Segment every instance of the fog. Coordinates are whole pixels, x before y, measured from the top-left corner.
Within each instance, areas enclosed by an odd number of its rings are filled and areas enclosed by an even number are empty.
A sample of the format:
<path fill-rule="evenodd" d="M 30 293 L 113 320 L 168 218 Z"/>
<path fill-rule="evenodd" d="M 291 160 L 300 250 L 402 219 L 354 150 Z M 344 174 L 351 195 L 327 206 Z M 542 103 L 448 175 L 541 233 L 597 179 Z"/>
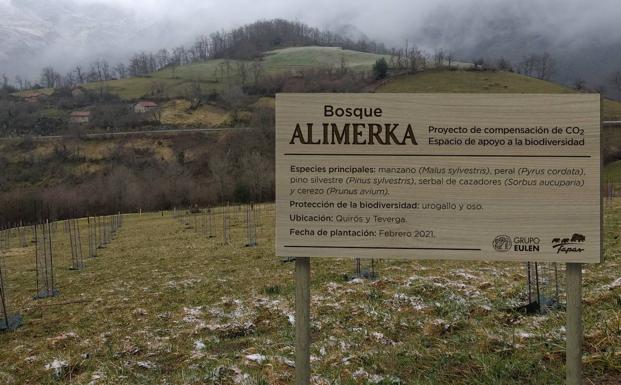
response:
<path fill-rule="evenodd" d="M 341 1 L 317 0 L 288 1 L 284 0 L 232 0 L 224 1 L 168 0 L 136 0 L 132 1 L 110 0 L 0 0 L 0 73 L 36 78 L 42 66 L 51 65 L 63 72 L 80 63 L 84 64 L 102 57 L 112 62 L 126 59 L 133 52 L 190 43 L 195 36 L 238 26 L 261 19 L 283 18 L 300 21 L 319 28 L 345 32 L 354 38 L 365 36 L 393 47 L 403 46 L 407 42 L 431 52 L 440 48 L 454 52 L 461 60 L 472 60 L 482 57 L 506 57 L 515 62 L 530 53 L 550 52 L 559 63 L 555 79 L 568 83 L 580 77 L 595 85 L 603 84 L 614 69 L 621 69 L 621 7 L 618 0 L 585 1 L 581 0 L 434 0 L 399 0 L 385 1 L 345 0 Z"/>

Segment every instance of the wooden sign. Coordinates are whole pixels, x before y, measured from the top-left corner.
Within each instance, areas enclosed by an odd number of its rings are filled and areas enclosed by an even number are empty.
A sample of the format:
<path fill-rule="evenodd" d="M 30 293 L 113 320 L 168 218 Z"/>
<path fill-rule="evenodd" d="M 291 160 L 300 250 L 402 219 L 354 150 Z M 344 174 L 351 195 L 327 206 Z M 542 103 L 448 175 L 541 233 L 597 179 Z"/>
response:
<path fill-rule="evenodd" d="M 530 95 L 505 94 L 278 94 L 276 100 L 276 250 L 278 256 L 313 256 L 524 261 L 599 262 L 601 254 L 600 137 L 600 96 L 591 94 Z"/>

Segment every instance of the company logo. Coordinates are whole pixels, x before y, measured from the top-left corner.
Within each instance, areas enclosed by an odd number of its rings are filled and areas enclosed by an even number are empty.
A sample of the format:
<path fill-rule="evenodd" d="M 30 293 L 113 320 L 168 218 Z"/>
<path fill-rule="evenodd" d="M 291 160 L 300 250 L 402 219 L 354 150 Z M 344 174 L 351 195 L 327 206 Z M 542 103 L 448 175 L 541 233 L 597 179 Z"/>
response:
<path fill-rule="evenodd" d="M 580 247 L 586 240 L 586 238 L 584 235 L 575 233 L 569 238 L 554 238 L 552 241 L 553 248 L 559 253 L 564 253 L 566 254 L 571 252 L 576 253 L 580 253 L 584 251 L 584 248 Z"/>
<path fill-rule="evenodd" d="M 495 250 L 499 252 L 505 252 L 511 249 L 512 243 L 511 237 L 507 235 L 499 235 L 493 240 L 492 244 Z"/>

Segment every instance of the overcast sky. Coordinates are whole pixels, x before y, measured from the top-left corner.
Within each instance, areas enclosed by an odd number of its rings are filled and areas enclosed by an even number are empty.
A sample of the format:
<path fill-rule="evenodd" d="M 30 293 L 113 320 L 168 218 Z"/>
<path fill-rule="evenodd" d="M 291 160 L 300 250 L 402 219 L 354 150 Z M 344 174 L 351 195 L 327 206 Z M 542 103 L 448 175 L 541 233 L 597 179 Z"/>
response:
<path fill-rule="evenodd" d="M 47 63 L 67 68 L 67 61 L 89 62 L 105 55 L 113 60 L 120 60 L 131 52 L 191 43 L 195 36 L 238 26 L 261 19 L 283 18 L 300 21 L 316 27 L 335 30 L 350 25 L 370 38 L 394 46 L 402 46 L 406 40 L 428 50 L 442 48 L 456 51 L 465 61 L 478 55 L 499 54 L 518 57 L 528 50 L 548 50 L 570 56 L 586 47 L 597 47 L 609 56 L 607 68 L 615 65 L 614 61 L 621 57 L 621 0 L 339 0 L 42 0 L 0 0 L 0 72 L 12 72 Z M 22 57 L 21 46 L 29 46 L 13 39 L 31 38 L 24 26 L 37 24 L 26 20 L 24 25 L 15 26 L 15 20 L 28 14 L 44 19 L 46 25 L 45 38 L 56 39 L 51 43 L 37 46 L 26 53 L 37 56 L 35 61 Z M 69 23 L 63 17 L 74 10 L 79 15 L 88 15 Z M 116 34 L 106 34 L 104 30 L 111 24 Z M 72 29 L 81 20 L 86 24 Z M 139 38 L 143 30 L 145 39 Z M 100 21 L 104 26 L 95 26 Z"/>
<path fill-rule="evenodd" d="M 464 11 L 468 15 L 472 9 L 482 16 L 497 13 L 499 4 L 503 4 L 521 13 L 529 15 L 533 22 L 525 27 L 534 28 L 545 34 L 555 34 L 562 38 L 577 37 L 585 31 L 600 31 L 602 36 L 621 31 L 621 2 L 617 0 L 430 0 L 261 0 L 116 0 L 75 0 L 82 3 L 100 3 L 113 4 L 132 11 L 143 20 L 192 20 L 192 28 L 197 24 L 206 29 L 216 29 L 227 28 L 256 20 L 279 17 L 303 21 L 313 25 L 328 27 L 340 24 L 351 23 L 367 33 L 372 38 L 388 41 L 403 39 L 415 33 L 429 15 L 441 9 L 451 12 Z"/>

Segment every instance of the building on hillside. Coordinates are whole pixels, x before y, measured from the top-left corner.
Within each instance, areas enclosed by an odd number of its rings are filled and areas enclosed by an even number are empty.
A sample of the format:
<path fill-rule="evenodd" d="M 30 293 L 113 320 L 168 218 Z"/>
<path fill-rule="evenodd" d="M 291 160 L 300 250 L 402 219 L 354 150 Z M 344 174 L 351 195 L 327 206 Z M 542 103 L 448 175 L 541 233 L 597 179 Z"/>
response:
<path fill-rule="evenodd" d="M 134 112 L 137 113 L 145 113 L 153 110 L 158 108 L 158 106 L 155 102 L 149 101 L 140 101 L 134 105 Z"/>
<path fill-rule="evenodd" d="M 75 111 L 70 114 L 70 123 L 77 124 L 85 124 L 89 123 L 91 116 L 91 112 L 89 111 Z"/>

